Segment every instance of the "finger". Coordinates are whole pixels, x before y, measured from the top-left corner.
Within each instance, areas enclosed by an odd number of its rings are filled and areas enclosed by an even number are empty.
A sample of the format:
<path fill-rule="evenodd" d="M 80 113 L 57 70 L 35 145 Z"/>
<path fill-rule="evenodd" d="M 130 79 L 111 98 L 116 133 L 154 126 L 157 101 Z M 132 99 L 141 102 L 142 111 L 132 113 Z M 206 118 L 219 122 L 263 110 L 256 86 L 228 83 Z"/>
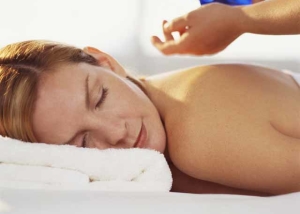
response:
<path fill-rule="evenodd" d="M 181 17 L 174 19 L 170 22 L 165 24 L 164 26 L 164 30 L 166 33 L 170 33 L 176 31 L 180 31 L 178 32 L 185 30 L 188 25 L 188 24 L 185 18 Z"/>
<path fill-rule="evenodd" d="M 152 36 L 151 38 L 151 42 L 153 46 L 160 50 L 161 46 L 163 45 L 163 43 L 160 39 L 160 38 L 156 36 Z"/>
<path fill-rule="evenodd" d="M 186 28 L 180 31 L 179 32 L 180 36 L 184 36 L 182 35 L 188 31 L 188 27 L 186 27 Z"/>
<path fill-rule="evenodd" d="M 165 19 L 163 22 L 162 28 L 163 26 L 163 30 L 164 36 L 166 41 L 174 40 L 174 38 L 171 33 L 172 32 L 167 32 L 164 30 L 164 26 L 167 22 Z"/>
<path fill-rule="evenodd" d="M 160 51 L 164 54 L 167 55 L 178 53 L 180 53 L 182 52 L 180 47 L 174 40 L 166 42 L 162 42 L 158 37 L 155 36 L 151 38 L 152 42 L 153 45 Z"/>
<path fill-rule="evenodd" d="M 152 36 L 151 38 L 151 42 L 155 47 L 157 44 L 161 44 L 164 43 L 160 40 L 161 39 L 156 36 Z"/>

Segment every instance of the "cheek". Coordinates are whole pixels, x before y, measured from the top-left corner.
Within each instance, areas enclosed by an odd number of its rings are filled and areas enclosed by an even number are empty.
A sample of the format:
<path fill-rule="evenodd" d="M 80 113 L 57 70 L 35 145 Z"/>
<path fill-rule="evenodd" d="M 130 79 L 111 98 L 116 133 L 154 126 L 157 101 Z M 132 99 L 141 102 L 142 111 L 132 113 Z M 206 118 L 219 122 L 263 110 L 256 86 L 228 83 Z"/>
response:
<path fill-rule="evenodd" d="M 116 107 L 120 107 L 120 110 L 133 114 L 142 112 L 146 113 L 151 106 L 152 104 L 146 95 L 136 86 L 129 86 L 126 84 L 121 84 L 123 85 L 119 87 L 114 90 L 112 90 L 112 94 L 107 94 L 112 96 L 108 99 L 111 103 L 112 108 Z"/>

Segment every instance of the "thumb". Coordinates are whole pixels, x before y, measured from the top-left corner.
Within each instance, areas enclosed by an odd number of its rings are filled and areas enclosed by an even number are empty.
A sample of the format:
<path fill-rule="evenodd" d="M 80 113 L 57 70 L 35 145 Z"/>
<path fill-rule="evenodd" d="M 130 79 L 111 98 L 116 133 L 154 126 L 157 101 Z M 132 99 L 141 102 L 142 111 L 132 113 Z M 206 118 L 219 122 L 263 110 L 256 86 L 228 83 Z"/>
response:
<path fill-rule="evenodd" d="M 187 24 L 188 24 L 186 20 L 186 19 L 182 18 L 184 17 L 180 17 L 175 19 L 174 19 L 171 21 L 164 24 L 164 30 L 166 33 L 170 33 L 175 31 L 179 31 L 180 32 L 186 29 Z"/>

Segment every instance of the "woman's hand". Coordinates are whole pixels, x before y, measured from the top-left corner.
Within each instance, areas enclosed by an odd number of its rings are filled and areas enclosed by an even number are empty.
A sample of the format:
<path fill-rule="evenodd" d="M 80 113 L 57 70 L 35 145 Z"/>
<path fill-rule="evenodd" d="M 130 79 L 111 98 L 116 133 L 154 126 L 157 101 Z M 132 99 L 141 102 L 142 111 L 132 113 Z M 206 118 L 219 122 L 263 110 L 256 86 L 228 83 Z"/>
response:
<path fill-rule="evenodd" d="M 243 26 L 243 14 L 239 7 L 234 7 L 223 4 L 213 3 L 201 7 L 183 16 L 177 18 L 168 23 L 164 20 L 163 25 L 163 30 L 165 38 L 163 43 L 158 37 L 154 36 L 151 39 L 154 46 L 163 53 L 167 55 L 174 54 L 187 54 L 200 55 L 213 54 L 221 51 L 224 49 L 239 36 L 244 33 Z M 177 40 L 175 40 L 171 33 L 178 31 L 181 37 Z"/>

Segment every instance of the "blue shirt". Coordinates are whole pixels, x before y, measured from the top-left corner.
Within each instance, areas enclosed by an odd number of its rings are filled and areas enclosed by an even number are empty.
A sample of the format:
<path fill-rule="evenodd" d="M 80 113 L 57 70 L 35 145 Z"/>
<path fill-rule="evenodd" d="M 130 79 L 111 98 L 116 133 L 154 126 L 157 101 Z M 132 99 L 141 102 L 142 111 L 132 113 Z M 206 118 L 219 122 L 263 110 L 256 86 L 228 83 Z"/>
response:
<path fill-rule="evenodd" d="M 252 4 L 252 0 L 200 0 L 201 5 L 210 3 L 217 2 L 226 4 L 231 5 L 245 5 Z"/>

